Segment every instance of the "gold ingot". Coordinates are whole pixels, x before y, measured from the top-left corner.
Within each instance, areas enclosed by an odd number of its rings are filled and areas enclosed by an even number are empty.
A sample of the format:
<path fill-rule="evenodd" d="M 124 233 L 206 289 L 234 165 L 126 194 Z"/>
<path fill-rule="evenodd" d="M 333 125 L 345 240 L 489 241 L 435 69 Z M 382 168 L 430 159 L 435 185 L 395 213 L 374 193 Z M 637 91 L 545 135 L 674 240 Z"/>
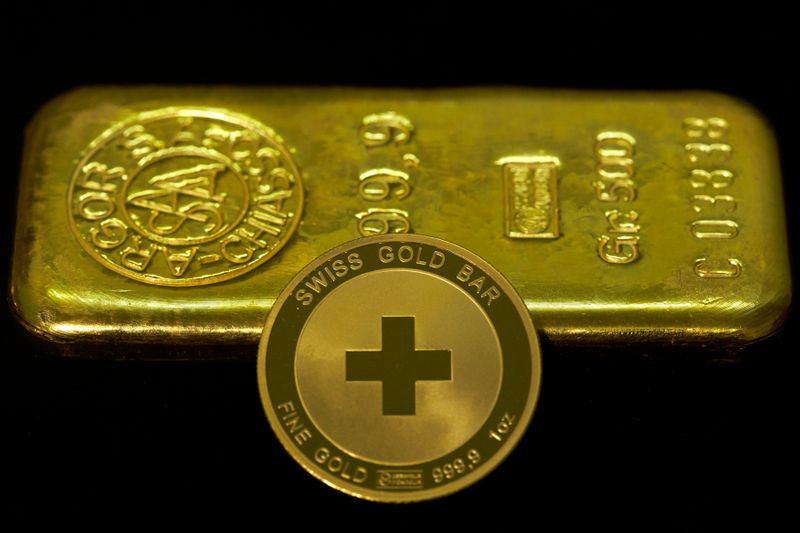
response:
<path fill-rule="evenodd" d="M 415 501 L 446 495 L 477 481 L 499 464 L 521 438 L 532 416 L 541 380 L 541 361 L 538 340 L 525 304 L 506 279 L 480 257 L 440 239 L 419 235 L 382 235 L 349 242 L 323 254 L 296 275 L 281 293 L 269 315 L 259 348 L 258 375 L 262 403 L 271 425 L 284 447 L 306 470 L 329 485 L 354 496 L 381 501 Z"/>
<path fill-rule="evenodd" d="M 67 355 L 114 357 L 226 358 L 251 357 L 266 315 L 283 287 L 299 270 L 324 251 L 362 235 L 417 233 L 440 237 L 473 250 L 503 272 L 523 298 L 543 337 L 558 346 L 683 345 L 732 351 L 773 333 L 786 315 L 791 291 L 779 164 L 772 132 L 757 111 L 728 96 L 699 92 L 649 93 L 546 91 L 515 89 L 399 90 L 198 87 L 79 88 L 49 103 L 30 124 L 23 161 L 11 287 L 12 305 L 23 325 Z"/>

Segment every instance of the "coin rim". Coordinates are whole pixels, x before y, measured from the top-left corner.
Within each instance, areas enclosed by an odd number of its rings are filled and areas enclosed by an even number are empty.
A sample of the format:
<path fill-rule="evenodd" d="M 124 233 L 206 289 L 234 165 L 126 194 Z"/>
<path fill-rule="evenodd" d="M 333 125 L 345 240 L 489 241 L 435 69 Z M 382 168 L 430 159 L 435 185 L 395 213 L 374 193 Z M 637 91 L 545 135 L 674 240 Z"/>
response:
<path fill-rule="evenodd" d="M 197 106 L 171 106 L 158 109 L 140 112 L 107 128 L 88 145 L 78 157 L 68 185 L 66 206 L 68 222 L 72 233 L 81 246 L 98 264 L 127 278 L 150 285 L 174 287 L 190 287 L 213 284 L 231 279 L 250 272 L 276 255 L 294 235 L 302 218 L 305 201 L 304 183 L 301 170 L 294 157 L 292 148 L 286 145 L 284 139 L 271 128 L 252 118 L 226 109 Z M 131 125 L 136 123 L 182 117 L 199 117 L 231 123 L 250 129 L 274 143 L 286 158 L 296 180 L 298 205 L 290 224 L 286 229 L 285 238 L 280 240 L 272 250 L 262 258 L 225 272 L 200 278 L 180 279 L 171 280 L 160 276 L 156 278 L 144 273 L 136 273 L 104 258 L 84 237 L 78 228 L 73 211 L 73 198 L 76 181 L 81 168 L 87 163 L 87 159 L 98 151 L 112 138 Z"/>
<path fill-rule="evenodd" d="M 373 236 L 356 239 L 340 245 L 320 255 L 293 277 L 275 301 L 268 315 L 258 348 L 257 377 L 262 406 L 272 429 L 285 449 L 302 468 L 330 487 L 355 497 L 372 501 L 398 503 L 420 501 L 441 497 L 458 491 L 482 479 L 493 471 L 515 448 L 529 426 L 540 391 L 542 363 L 540 345 L 530 314 L 521 296 L 500 272 L 478 255 L 460 246 L 435 237 L 419 234 L 394 234 Z M 283 431 L 271 400 L 267 386 L 266 365 L 267 347 L 277 315 L 297 284 L 320 265 L 330 258 L 348 251 L 379 242 L 410 242 L 437 246 L 470 261 L 492 277 L 508 296 L 519 313 L 527 336 L 532 358 L 530 386 L 518 427 L 486 462 L 472 473 L 442 486 L 407 492 L 382 491 L 365 487 L 357 489 L 339 482 L 338 478 L 313 465 Z"/>

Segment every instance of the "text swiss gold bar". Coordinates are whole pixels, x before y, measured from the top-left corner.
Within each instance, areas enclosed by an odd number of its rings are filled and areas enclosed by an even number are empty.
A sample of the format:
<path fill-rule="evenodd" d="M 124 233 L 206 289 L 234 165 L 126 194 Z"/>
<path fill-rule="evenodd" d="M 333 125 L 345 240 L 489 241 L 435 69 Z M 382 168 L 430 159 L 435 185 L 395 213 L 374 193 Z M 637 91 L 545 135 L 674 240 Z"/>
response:
<path fill-rule="evenodd" d="M 503 273 L 521 295 L 543 337 L 561 346 L 684 345 L 733 350 L 773 333 L 787 312 L 791 291 L 779 163 L 771 131 L 757 111 L 730 97 L 702 92 L 646 93 L 554 91 L 494 88 L 423 90 L 196 87 L 82 88 L 51 101 L 35 118 L 28 129 L 21 179 L 11 289 L 12 305 L 22 324 L 66 356 L 181 358 L 251 358 L 274 299 L 293 276 L 321 253 L 363 235 L 418 233 L 442 238 L 476 252 Z M 343 283 L 351 263 L 342 262 L 321 267 L 300 297 L 309 299 L 322 287 Z M 383 258 L 396 264 L 439 261 L 436 250 L 408 243 Z M 465 277 L 462 288 L 488 300 L 496 296 L 480 277 Z"/>

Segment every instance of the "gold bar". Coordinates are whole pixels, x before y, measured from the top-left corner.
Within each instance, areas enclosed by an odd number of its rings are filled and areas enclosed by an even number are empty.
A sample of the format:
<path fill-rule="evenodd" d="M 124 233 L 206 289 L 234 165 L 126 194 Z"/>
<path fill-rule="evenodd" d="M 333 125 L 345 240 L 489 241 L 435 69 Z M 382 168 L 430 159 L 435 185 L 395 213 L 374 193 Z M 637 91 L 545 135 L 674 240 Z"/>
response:
<path fill-rule="evenodd" d="M 684 345 L 733 351 L 774 332 L 787 312 L 791 290 L 779 162 L 772 133 L 758 112 L 729 96 L 700 92 L 653 93 L 545 91 L 505 88 L 423 90 L 197 87 L 89 87 L 70 92 L 45 105 L 29 126 L 22 169 L 11 287 L 12 306 L 24 326 L 68 356 L 215 358 L 252 357 L 269 309 L 278 293 L 293 275 L 321 253 L 358 236 L 411 231 L 443 238 L 476 252 L 504 273 L 523 297 L 541 334 L 558 346 Z"/>

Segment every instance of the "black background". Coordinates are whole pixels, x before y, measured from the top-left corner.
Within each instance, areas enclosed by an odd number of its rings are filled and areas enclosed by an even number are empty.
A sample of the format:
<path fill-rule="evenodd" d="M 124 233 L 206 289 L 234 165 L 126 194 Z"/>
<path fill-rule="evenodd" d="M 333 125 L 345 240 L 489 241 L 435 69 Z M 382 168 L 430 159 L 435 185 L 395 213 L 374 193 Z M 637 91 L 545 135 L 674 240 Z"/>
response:
<path fill-rule="evenodd" d="M 42 353 L 3 309 L 4 342 L 0 370 L 3 518 L 13 523 L 182 524 L 232 523 L 274 528 L 278 516 L 298 527 L 416 528 L 434 525 L 463 526 L 485 517 L 495 529 L 564 527 L 578 522 L 599 528 L 692 531 L 716 530 L 748 521 L 763 528 L 781 523 L 796 505 L 795 359 L 790 350 L 798 325 L 795 313 L 777 336 L 746 351 L 738 364 L 692 363 L 685 358 L 622 357 L 567 353 L 545 345 L 543 390 L 533 423 L 516 451 L 492 474 L 473 487 L 439 501 L 404 506 L 373 504 L 342 496 L 302 472 L 275 440 L 261 409 L 253 363 L 126 363 L 59 359 Z M 495 2 L 482 6 L 382 3 L 360 8 L 206 2 L 176 6 L 154 3 L 91 3 L 54 8 L 30 1 L 5 8 L 2 115 L 5 192 L 2 196 L 1 264 L 8 266 L 13 237 L 16 189 L 24 126 L 41 104 L 69 88 L 83 84 L 214 83 L 398 86 L 454 86 L 484 84 L 661 90 L 687 88 L 710 89 L 738 95 L 759 107 L 774 125 L 781 148 L 787 208 L 797 196 L 797 39 L 789 15 L 758 4 L 734 9 L 724 3 L 702 8 L 682 2 L 647 10 L 628 4 L 511 7 Z M 796 210 L 788 212 L 790 236 L 796 229 Z"/>

